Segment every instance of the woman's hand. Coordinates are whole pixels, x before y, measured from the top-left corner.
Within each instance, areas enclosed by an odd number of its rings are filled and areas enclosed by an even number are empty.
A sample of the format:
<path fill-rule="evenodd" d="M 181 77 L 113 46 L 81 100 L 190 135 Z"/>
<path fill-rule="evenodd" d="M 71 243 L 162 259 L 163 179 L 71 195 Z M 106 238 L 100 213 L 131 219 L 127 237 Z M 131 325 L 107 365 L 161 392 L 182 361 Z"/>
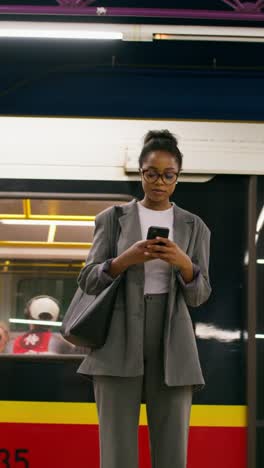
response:
<path fill-rule="evenodd" d="M 125 251 L 117 257 L 112 260 L 109 272 L 111 276 L 115 277 L 124 271 L 130 266 L 152 260 L 152 258 L 145 255 L 148 250 L 148 247 L 156 243 L 156 239 L 149 240 L 139 241 L 135 243 Z"/>
<path fill-rule="evenodd" d="M 145 253 L 147 253 L 149 248 L 156 243 L 156 239 L 151 239 L 153 240 L 147 240 L 139 241 L 135 243 L 125 251 L 121 254 L 119 258 L 121 259 L 129 266 L 136 264 L 143 263 L 152 259 L 152 258 L 145 255 Z"/>
<path fill-rule="evenodd" d="M 165 261 L 172 265 L 177 266 L 181 270 L 187 271 L 191 267 L 192 269 L 192 262 L 188 256 L 177 244 L 170 240 L 166 238 L 157 237 L 154 244 L 148 245 L 144 254 L 147 258 L 154 259 L 160 259 Z M 164 245 L 158 245 L 161 241 Z"/>

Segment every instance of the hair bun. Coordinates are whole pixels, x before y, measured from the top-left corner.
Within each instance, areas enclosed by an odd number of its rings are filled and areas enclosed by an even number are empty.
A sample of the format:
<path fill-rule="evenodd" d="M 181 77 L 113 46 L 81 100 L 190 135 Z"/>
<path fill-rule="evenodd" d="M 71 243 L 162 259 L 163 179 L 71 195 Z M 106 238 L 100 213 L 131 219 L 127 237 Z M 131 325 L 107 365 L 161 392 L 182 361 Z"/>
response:
<path fill-rule="evenodd" d="M 178 142 L 175 136 L 169 130 L 165 129 L 166 130 L 151 130 L 145 135 L 144 140 L 144 145 L 148 144 L 151 140 L 160 139 L 164 139 L 169 140 L 177 146 L 178 144 Z"/>
<path fill-rule="evenodd" d="M 149 130 L 144 137 L 144 142 L 143 147 L 139 156 L 139 168 L 142 168 L 144 162 L 148 157 L 150 153 L 158 151 L 170 153 L 175 160 L 178 166 L 180 172 L 182 168 L 182 162 L 183 156 L 178 147 L 178 143 L 177 139 L 173 133 L 166 129 L 161 130 Z"/>

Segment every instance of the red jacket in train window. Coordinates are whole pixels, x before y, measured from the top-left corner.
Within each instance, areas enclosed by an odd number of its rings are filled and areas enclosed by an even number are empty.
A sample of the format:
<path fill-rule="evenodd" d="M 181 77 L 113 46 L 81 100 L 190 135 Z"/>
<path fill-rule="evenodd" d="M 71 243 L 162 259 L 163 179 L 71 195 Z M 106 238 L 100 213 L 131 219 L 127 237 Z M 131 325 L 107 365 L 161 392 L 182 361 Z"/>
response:
<path fill-rule="evenodd" d="M 13 345 L 13 353 L 15 354 L 32 353 L 30 354 L 38 353 L 49 352 L 49 345 L 52 335 L 51 331 L 36 331 L 32 330 L 16 338 Z"/>

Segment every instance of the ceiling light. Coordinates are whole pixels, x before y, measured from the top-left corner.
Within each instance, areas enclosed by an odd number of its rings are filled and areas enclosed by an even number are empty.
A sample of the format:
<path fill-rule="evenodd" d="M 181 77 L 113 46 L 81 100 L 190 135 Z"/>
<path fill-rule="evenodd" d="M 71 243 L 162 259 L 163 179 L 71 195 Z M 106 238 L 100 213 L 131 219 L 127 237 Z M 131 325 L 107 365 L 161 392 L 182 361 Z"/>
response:
<path fill-rule="evenodd" d="M 264 42 L 264 37 L 261 31 L 257 36 L 254 32 L 248 34 L 246 30 L 244 34 L 239 32 L 233 32 L 235 31 L 227 28 L 220 30 L 219 28 L 214 32 L 211 27 L 211 31 L 207 28 L 199 28 L 201 29 L 193 32 L 190 29 L 190 33 L 181 31 L 173 33 L 174 32 L 162 33 L 153 33 L 153 40 L 164 41 L 210 41 L 217 42 L 215 41 L 226 42 Z"/>
<path fill-rule="evenodd" d="M 0 37 L 5 38 L 22 38 L 59 39 L 76 39 L 85 40 L 89 39 L 94 40 L 122 40 L 123 36 L 122 32 L 101 30 L 100 25 L 98 27 L 84 24 L 48 23 L 18 22 L 14 24 L 14 22 L 1 22 L 0 31 Z"/>
<path fill-rule="evenodd" d="M 1 218 L 0 223 L 4 224 L 15 225 L 23 225 L 27 226 L 29 225 L 46 226 L 44 225 L 53 226 L 60 226 L 58 225 L 67 226 L 90 226 L 94 227 L 95 223 L 94 221 L 77 221 L 65 220 L 38 220 L 26 219 L 22 220 L 18 219 L 2 219 Z"/>
<path fill-rule="evenodd" d="M 21 324 L 29 324 L 40 325 L 53 326 L 60 327 L 62 324 L 62 322 L 55 321 L 39 320 L 21 319 L 16 319 L 10 318 L 9 321 L 10 323 Z"/>

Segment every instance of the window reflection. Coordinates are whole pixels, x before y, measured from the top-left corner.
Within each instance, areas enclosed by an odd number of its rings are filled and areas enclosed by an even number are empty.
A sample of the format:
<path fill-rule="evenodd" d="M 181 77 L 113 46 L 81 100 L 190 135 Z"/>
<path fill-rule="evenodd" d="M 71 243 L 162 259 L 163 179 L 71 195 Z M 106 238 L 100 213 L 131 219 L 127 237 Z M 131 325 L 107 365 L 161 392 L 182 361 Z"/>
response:
<path fill-rule="evenodd" d="M 9 328 L 7 324 L 3 322 L 0 322 L 0 354 L 6 352 L 7 348 L 10 338 L 9 332 Z"/>
<path fill-rule="evenodd" d="M 121 195 L 119 200 L 116 195 L 110 197 L 90 194 L 90 199 L 49 199 L 0 199 L 0 354 L 6 354 L 23 355 L 82 354 L 87 351 L 83 348 L 78 348 L 65 341 L 59 333 L 60 325 L 77 287 L 76 279 L 83 265 L 92 242 L 95 216 L 101 211 L 113 205 L 125 203 L 130 197 Z"/>
<path fill-rule="evenodd" d="M 7 269 L 6 264 L 0 275 L 0 287 L 3 292 L 1 296 L 1 309 L 0 340 L 0 353 L 29 355 L 38 354 L 79 354 L 80 350 L 63 339 L 59 332 L 61 322 L 76 288 L 76 278 L 81 264 L 72 268 L 68 265 L 66 274 L 60 271 L 59 264 L 55 267 L 51 264 L 43 263 L 41 268 L 41 261 L 36 268 L 33 263 L 23 262 L 23 270 L 21 270 L 21 262 L 10 261 Z"/>
<path fill-rule="evenodd" d="M 240 340 L 243 334 L 244 339 L 246 337 L 241 330 L 233 330 L 223 329 L 212 324 L 200 323 L 199 322 L 195 324 L 195 333 L 197 338 L 207 340 L 214 339 L 220 342 L 225 342 L 227 343 L 235 341 Z"/>
<path fill-rule="evenodd" d="M 16 354 L 36 354 L 45 353 L 54 354 L 64 352 L 65 348 L 64 342 L 57 334 L 52 332 L 52 327 L 53 323 L 57 323 L 60 311 L 59 303 L 56 299 L 47 295 L 32 297 L 27 303 L 24 311 L 25 319 L 24 323 L 28 325 L 28 330 L 14 338 L 12 344 L 9 345 L 9 352 Z"/>

